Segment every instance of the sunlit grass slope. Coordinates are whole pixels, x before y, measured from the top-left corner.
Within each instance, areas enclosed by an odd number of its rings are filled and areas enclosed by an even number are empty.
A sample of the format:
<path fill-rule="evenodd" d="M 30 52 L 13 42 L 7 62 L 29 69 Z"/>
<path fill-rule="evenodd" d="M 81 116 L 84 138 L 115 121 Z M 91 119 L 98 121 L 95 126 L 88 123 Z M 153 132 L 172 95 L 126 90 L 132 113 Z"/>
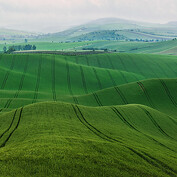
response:
<path fill-rule="evenodd" d="M 140 104 L 145 105 L 158 110 L 172 116 L 177 118 L 177 79 L 152 79 L 150 80 L 140 81 L 123 85 L 109 88 L 101 90 L 101 91 L 94 92 L 90 94 L 78 96 L 76 98 L 79 104 L 87 106 L 106 106 L 117 105 L 136 104 Z M 67 102 L 72 102 L 74 98 L 70 97 L 68 97 L 64 100 Z"/>
<path fill-rule="evenodd" d="M 151 108 L 140 105 L 133 105 L 95 108 L 79 106 L 69 104 L 50 102 L 52 103 L 39 103 L 23 107 L 8 113 L 3 113 L 0 117 L 0 175 L 3 176 L 133 176 L 177 176 L 177 170 L 176 165 L 177 161 L 176 147 L 177 145 L 177 123 L 174 119 Z"/>
<path fill-rule="evenodd" d="M 56 55 L 34 54 L 17 54 L 15 55 L 0 55 L 0 176 L 49 176 L 53 177 L 64 176 L 138 176 L 177 176 L 177 115 L 177 60 L 175 56 L 168 56 L 144 54 L 105 54 L 72 56 Z"/>
<path fill-rule="evenodd" d="M 1 111 L 6 111 L 29 104 L 42 101 L 64 101 L 68 97 L 72 97 L 74 103 L 78 103 L 76 96 L 88 94 L 107 88 L 144 80 L 155 78 L 162 78 L 162 80 L 157 82 L 158 85 L 152 89 L 157 90 L 160 85 L 163 94 L 169 91 L 165 91 L 166 87 L 162 85 L 164 78 L 176 78 L 177 74 L 176 70 L 177 66 L 177 61 L 176 57 L 172 56 L 144 55 L 146 54 L 104 54 L 96 55 L 74 56 L 46 55 L 32 54 L 28 55 L 0 55 L 0 98 L 1 96 L 0 105 Z M 143 94 L 141 87 L 135 84 L 140 93 Z M 123 92 L 131 93 L 131 88 L 130 87 L 128 92 L 126 91 Z M 174 88 L 175 89 L 176 84 L 172 84 Z M 152 84 L 149 81 L 148 87 Z M 147 101 L 144 103 L 152 107 L 152 106 L 146 103 Z M 109 105 L 110 103 L 108 99 Z"/>

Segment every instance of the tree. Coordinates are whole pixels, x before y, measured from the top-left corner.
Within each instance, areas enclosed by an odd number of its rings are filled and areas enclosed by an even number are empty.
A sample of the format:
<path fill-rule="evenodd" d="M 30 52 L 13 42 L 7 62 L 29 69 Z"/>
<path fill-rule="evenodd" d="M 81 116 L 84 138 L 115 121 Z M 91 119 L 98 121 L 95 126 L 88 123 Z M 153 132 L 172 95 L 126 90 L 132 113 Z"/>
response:
<path fill-rule="evenodd" d="M 29 40 L 25 39 L 25 43 L 29 42 L 27 41 Z"/>
<path fill-rule="evenodd" d="M 32 47 L 32 50 L 36 50 L 36 46 L 34 44 Z"/>
<path fill-rule="evenodd" d="M 3 48 L 4 53 L 8 52 L 7 51 L 7 47 L 5 45 Z"/>
<path fill-rule="evenodd" d="M 8 55 L 9 54 L 13 52 L 16 51 L 14 47 L 15 46 L 13 46 L 9 47 L 9 49 L 7 51 Z"/>

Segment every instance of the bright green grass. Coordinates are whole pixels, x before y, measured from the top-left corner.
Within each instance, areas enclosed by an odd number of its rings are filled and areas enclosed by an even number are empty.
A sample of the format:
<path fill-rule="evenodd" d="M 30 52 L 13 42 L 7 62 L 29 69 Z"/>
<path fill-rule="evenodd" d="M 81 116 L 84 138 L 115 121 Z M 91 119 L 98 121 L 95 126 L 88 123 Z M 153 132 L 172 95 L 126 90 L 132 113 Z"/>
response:
<path fill-rule="evenodd" d="M 36 45 L 38 51 L 39 50 L 53 50 L 51 51 L 60 50 L 70 51 L 77 50 L 81 50 L 84 48 L 93 48 L 104 49 L 106 48 L 110 50 L 117 50 L 118 52 L 135 53 L 148 53 L 172 55 L 177 55 L 177 51 L 176 48 L 177 44 L 177 40 L 173 40 L 175 41 L 156 42 L 150 43 L 152 42 L 134 42 L 114 41 L 94 41 L 67 43 L 46 42 L 29 42 L 29 44 L 34 45 Z M 26 45 L 26 43 L 22 43 L 12 44 L 10 43 L 6 45 L 8 46 L 17 45 Z M 0 44 L 0 51 L 3 51 L 4 44 Z"/>
<path fill-rule="evenodd" d="M 158 78 L 176 78 L 177 76 L 176 70 L 177 64 L 176 56 L 166 56 L 134 54 L 105 54 L 81 56 L 71 56 L 49 55 L 30 54 L 30 55 L 22 54 L 24 55 L 1 55 L 0 64 L 0 84 L 1 88 L 0 93 L 1 100 L 0 101 L 0 107 L 3 111 L 7 111 L 25 105 L 37 102 L 46 101 L 64 101 L 70 96 L 73 103 L 79 103 L 76 97 L 80 95 L 85 95 L 100 90 L 111 87 L 147 79 Z M 139 103 L 138 100 L 135 102 L 130 103 Z M 87 100 L 85 101 L 89 104 Z M 149 106 L 146 102 L 145 104 Z M 95 102 L 93 102 L 94 106 Z"/>
<path fill-rule="evenodd" d="M 60 50 L 76 50 L 74 49 L 79 47 L 81 48 L 85 47 L 89 44 L 95 43 L 93 42 L 76 42 L 68 43 L 46 42 L 30 42 L 27 44 L 36 45 L 38 51 L 39 50 L 53 50 L 51 51 Z M 6 45 L 8 49 L 9 46 L 16 45 L 26 45 L 26 43 L 9 43 Z M 0 51 L 3 51 L 4 44 L 0 44 Z"/>
<path fill-rule="evenodd" d="M 177 55 L 177 51 L 176 50 L 172 50 L 171 52 L 171 49 L 175 48 L 177 44 L 177 40 L 172 41 L 170 40 L 171 41 L 157 42 L 152 42 L 154 43 L 146 42 L 129 42 L 111 41 L 99 41 L 92 43 L 94 44 L 90 44 L 85 48 L 96 48 L 100 49 L 101 48 L 105 48 L 113 50 L 116 50 L 120 52 L 133 53 L 147 53 L 162 54 Z M 170 50 L 169 52 L 167 51 Z"/>
<path fill-rule="evenodd" d="M 75 106 L 69 104 L 57 103 L 42 103 L 27 106 L 21 109 L 0 115 L 1 126 L 0 133 L 6 132 L 0 139 L 0 145 L 5 146 L 0 149 L 0 175 L 3 176 L 176 176 L 177 172 L 176 164 L 177 128 L 177 122 L 166 115 L 144 106 L 138 105 L 131 105 L 112 108 L 110 107 L 95 108 L 91 107 Z M 14 120 L 10 129 L 6 131 L 11 123 L 13 116 Z M 14 128 L 18 125 L 17 129 Z M 144 112 L 148 112 L 148 115 Z"/>
<path fill-rule="evenodd" d="M 177 143 L 177 78 L 177 60 L 175 56 L 140 54 L 105 54 L 73 56 L 56 55 L 34 54 L 17 54 L 15 55 L 0 55 L 0 147 L 0 176 L 85 176 L 177 176 L 177 170 L 176 166 L 177 160 L 176 149 Z"/>

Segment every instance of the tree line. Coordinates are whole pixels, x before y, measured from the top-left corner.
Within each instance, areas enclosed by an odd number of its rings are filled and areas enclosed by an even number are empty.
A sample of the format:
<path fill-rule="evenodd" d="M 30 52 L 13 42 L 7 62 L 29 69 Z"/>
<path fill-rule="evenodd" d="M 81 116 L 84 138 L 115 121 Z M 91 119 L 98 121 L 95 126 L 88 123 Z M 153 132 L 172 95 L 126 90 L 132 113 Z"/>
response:
<path fill-rule="evenodd" d="M 36 46 L 35 45 L 31 45 L 30 44 L 26 45 L 17 45 L 9 46 L 7 50 L 7 48 L 5 45 L 3 49 L 4 53 L 11 53 L 15 51 L 28 50 L 36 50 Z"/>

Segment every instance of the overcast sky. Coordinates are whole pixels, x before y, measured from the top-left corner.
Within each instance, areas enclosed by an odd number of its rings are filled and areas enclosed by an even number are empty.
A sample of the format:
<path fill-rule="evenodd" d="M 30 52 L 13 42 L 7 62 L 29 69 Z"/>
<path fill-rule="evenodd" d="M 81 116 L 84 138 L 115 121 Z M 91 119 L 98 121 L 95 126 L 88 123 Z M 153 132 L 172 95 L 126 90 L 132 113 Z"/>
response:
<path fill-rule="evenodd" d="M 6 27 L 11 28 L 31 31 L 48 32 L 53 32 L 58 31 L 61 29 L 88 22 L 92 20 L 101 18 L 110 17 L 115 17 L 128 19 L 133 20 L 152 22 L 163 23 L 170 21 L 177 21 L 177 0 L 0 0 L 0 27 Z"/>

